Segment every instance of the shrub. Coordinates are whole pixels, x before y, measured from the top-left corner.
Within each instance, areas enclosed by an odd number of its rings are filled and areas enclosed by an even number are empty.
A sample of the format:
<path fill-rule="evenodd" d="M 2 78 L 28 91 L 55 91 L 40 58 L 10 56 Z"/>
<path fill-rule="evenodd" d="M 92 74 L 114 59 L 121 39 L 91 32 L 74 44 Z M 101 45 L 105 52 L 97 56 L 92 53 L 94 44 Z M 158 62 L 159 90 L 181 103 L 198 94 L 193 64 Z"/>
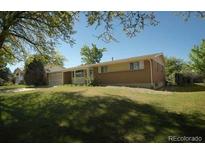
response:
<path fill-rule="evenodd" d="M 89 86 L 98 86 L 100 84 L 96 81 L 98 80 L 91 80 L 90 84 L 89 82 L 88 85 Z"/>
<path fill-rule="evenodd" d="M 6 82 L 2 85 L 5 86 L 10 86 L 14 84 L 11 82 Z"/>
<path fill-rule="evenodd" d="M 4 82 L 4 79 L 0 78 L 0 86 L 2 86 Z"/>
<path fill-rule="evenodd" d="M 7 67 L 4 67 L 0 68 L 0 85 L 4 85 L 6 82 L 10 82 L 12 77 L 12 74 L 9 68 Z"/>
<path fill-rule="evenodd" d="M 25 84 L 24 80 L 22 80 L 18 83 L 22 85 Z"/>
<path fill-rule="evenodd" d="M 25 72 L 24 79 L 26 84 L 29 85 L 33 85 L 37 86 L 46 85 L 46 73 L 44 67 L 43 62 L 42 62 L 39 60 L 35 58 L 31 62 L 25 65 Z"/>
<path fill-rule="evenodd" d="M 188 73 L 176 73 L 175 76 L 175 83 L 178 85 L 191 84 L 195 83 L 199 83 L 203 82 L 203 78 L 204 80 L 203 76 L 199 75 L 200 74 Z"/>

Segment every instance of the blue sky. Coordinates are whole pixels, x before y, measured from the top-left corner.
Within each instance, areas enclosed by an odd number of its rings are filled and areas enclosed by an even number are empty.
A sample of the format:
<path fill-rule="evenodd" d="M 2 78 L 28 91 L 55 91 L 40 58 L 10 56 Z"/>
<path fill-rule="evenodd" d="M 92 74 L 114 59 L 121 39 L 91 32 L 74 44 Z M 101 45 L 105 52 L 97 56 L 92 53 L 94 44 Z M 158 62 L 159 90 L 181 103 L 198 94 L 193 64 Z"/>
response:
<path fill-rule="evenodd" d="M 205 20 L 200 19 L 196 18 L 191 18 L 187 23 L 179 16 L 174 15 L 173 12 L 156 12 L 156 18 L 160 21 L 159 25 L 155 26 L 146 26 L 144 30 L 135 37 L 131 39 L 126 36 L 121 30 L 120 27 L 115 27 L 114 34 L 119 42 L 106 43 L 102 41 L 97 39 L 95 36 L 101 32 L 100 29 L 95 30 L 95 27 L 87 27 L 86 21 L 84 17 L 81 17 L 79 22 L 76 23 L 75 28 L 77 32 L 74 36 L 75 41 L 76 39 L 76 44 L 72 47 L 68 44 L 62 43 L 58 46 L 58 50 L 66 57 L 65 67 L 69 67 L 74 66 L 81 64 L 80 50 L 84 44 L 91 45 L 91 43 L 97 44 L 97 47 L 104 47 L 108 50 L 103 55 L 102 61 L 109 61 L 113 56 L 115 60 L 118 59 L 147 54 L 151 54 L 157 52 L 163 52 L 165 56 L 175 56 L 184 60 L 188 60 L 188 56 L 191 48 L 195 45 L 199 44 L 202 39 L 205 38 Z M 17 67 L 23 67 L 23 63 L 19 63 L 9 67 L 13 71 Z"/>

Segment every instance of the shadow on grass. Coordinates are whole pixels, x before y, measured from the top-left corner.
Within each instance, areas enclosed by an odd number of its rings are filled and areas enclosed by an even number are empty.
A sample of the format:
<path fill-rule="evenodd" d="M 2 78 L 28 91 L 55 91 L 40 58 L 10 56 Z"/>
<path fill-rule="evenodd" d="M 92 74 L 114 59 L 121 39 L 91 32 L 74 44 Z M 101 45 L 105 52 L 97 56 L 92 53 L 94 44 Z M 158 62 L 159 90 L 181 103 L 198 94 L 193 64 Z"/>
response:
<path fill-rule="evenodd" d="M 66 93 L 52 93 L 52 95 L 43 96 L 39 93 L 35 92 L 27 94 L 23 94 L 14 96 L 1 96 L 0 99 L 1 119 L 0 124 L 0 142 L 168 142 L 168 136 L 201 136 L 205 137 L 205 120 L 200 117 L 204 117 L 196 114 L 192 115 L 188 115 L 172 113 L 167 112 L 159 108 L 156 108 L 150 105 L 140 104 L 127 98 L 117 96 L 85 97 L 80 92 Z"/>
<path fill-rule="evenodd" d="M 164 87 L 160 89 L 157 90 L 161 91 L 165 91 L 178 92 L 196 92 L 205 91 L 205 84 L 202 83 L 202 84 L 185 85 L 181 86 L 170 86 Z"/>

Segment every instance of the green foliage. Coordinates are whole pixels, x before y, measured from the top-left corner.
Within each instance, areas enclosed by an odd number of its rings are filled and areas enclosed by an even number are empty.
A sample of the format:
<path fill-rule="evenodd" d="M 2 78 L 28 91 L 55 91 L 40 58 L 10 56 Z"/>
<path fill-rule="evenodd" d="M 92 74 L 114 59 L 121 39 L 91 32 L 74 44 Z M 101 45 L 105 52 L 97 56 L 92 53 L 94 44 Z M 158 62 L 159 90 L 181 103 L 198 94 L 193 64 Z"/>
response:
<path fill-rule="evenodd" d="M 99 86 L 99 82 L 98 81 L 94 79 L 93 81 L 92 79 L 90 83 L 88 83 L 88 86 Z"/>
<path fill-rule="evenodd" d="M 73 29 L 75 17 L 77 13 L 73 12 L 46 12 L 48 11 L 42 12 L 27 12 L 19 11 L 17 12 L 0 12 L 0 47 L 1 53 L 0 58 L 5 57 L 9 58 L 12 57 L 18 60 L 23 60 L 27 55 L 27 51 L 31 51 L 31 49 L 39 53 L 48 55 L 52 55 L 52 53 L 55 49 L 56 44 L 61 40 L 62 40 L 70 44 L 74 44 L 74 39 L 70 37 L 76 32 Z"/>
<path fill-rule="evenodd" d="M 205 40 L 202 40 L 201 44 L 197 46 L 194 46 L 191 51 L 190 55 L 191 65 L 192 66 L 194 70 L 200 74 L 205 75 Z"/>
<path fill-rule="evenodd" d="M 2 85 L 5 86 L 12 86 L 13 84 L 14 83 L 9 81 L 7 82 L 6 82 Z"/>
<path fill-rule="evenodd" d="M 32 50 L 42 54 L 51 55 L 51 54 L 60 40 L 64 41 L 72 46 L 75 42 L 72 36 L 75 32 L 74 27 L 75 22 L 79 20 L 80 12 L 66 12 L 62 11 L 60 12 L 56 11 L 50 12 L 49 11 L 43 12 L 35 12 L 19 11 L 17 12 L 0 12 L 0 60 L 4 58 L 4 62 L 8 63 L 12 60 L 24 60 L 28 53 L 32 48 Z M 112 12 L 100 11 L 96 12 L 82 12 L 81 15 L 85 15 L 87 22 L 88 26 L 94 26 L 96 27 L 103 26 L 104 31 L 98 35 L 98 38 L 108 42 L 116 40 L 113 35 L 113 23 L 118 22 L 122 29 L 128 37 L 132 37 L 136 35 L 136 33 L 140 32 L 144 29 L 145 25 L 155 25 L 158 23 L 155 18 L 154 13 L 150 12 Z"/>
<path fill-rule="evenodd" d="M 47 84 L 46 83 L 46 73 L 44 69 L 44 65 L 42 61 L 40 59 L 36 58 L 34 58 L 30 63 L 26 63 L 25 66 L 25 70 L 24 79 L 26 84 L 29 85 L 33 85 L 38 86 Z"/>
<path fill-rule="evenodd" d="M 43 54 L 45 55 L 41 54 L 36 54 L 28 56 L 27 60 L 26 58 L 26 63 L 28 63 L 28 64 L 34 60 L 35 59 L 41 61 L 44 65 L 45 67 L 45 65 L 56 66 L 62 66 L 64 65 L 65 57 L 58 52 L 57 51 L 53 51 L 52 53 L 48 55 L 47 53 L 47 55 Z"/>
<path fill-rule="evenodd" d="M 194 74 L 194 72 L 193 68 L 192 68 L 190 63 L 189 62 L 187 63 L 184 62 L 182 65 L 181 73 L 186 74 Z"/>
<path fill-rule="evenodd" d="M 175 58 L 176 57 L 165 57 L 165 68 L 166 80 L 169 82 L 174 83 L 175 77 L 175 73 L 179 73 L 181 72 L 183 67 L 185 67 L 185 62 L 184 64 L 183 60 Z"/>
<path fill-rule="evenodd" d="M 76 12 L 54 11 L 34 12 L 36 11 L 20 11 L 12 12 L 2 11 L 0 14 L 0 65 L 14 62 L 24 60 L 28 53 L 33 52 L 51 56 L 57 44 L 61 41 L 63 41 L 72 45 L 76 42 L 73 38 L 73 34 L 75 34 L 74 25 L 77 21 L 81 19 L 79 15 L 85 15 L 87 22 L 87 26 L 98 28 L 103 29 L 98 35 L 97 33 L 97 38 L 107 42 L 117 41 L 114 35 L 114 29 L 117 25 L 129 38 L 135 37 L 138 33 L 143 31 L 146 26 L 149 25 L 155 26 L 159 23 L 156 19 L 154 12 L 132 11 L 100 11 Z M 192 12 L 196 17 L 204 18 L 204 12 L 197 11 L 199 12 Z M 185 15 L 188 14 L 187 17 L 189 19 L 191 12 L 186 12 Z M 180 14 L 184 16 L 184 12 Z"/>
<path fill-rule="evenodd" d="M 99 63 L 100 62 L 103 55 L 103 52 L 107 51 L 106 50 L 106 48 L 101 48 L 103 49 L 97 48 L 98 47 L 94 44 L 93 43 L 91 48 L 88 47 L 90 46 L 84 45 L 81 49 L 81 53 L 80 51 L 82 61 L 84 61 L 82 62 L 86 64 L 90 64 Z"/>
<path fill-rule="evenodd" d="M 133 11 L 125 11 L 127 12 L 121 11 L 91 11 L 85 13 L 87 20 L 88 26 L 95 26 L 96 28 L 104 26 L 104 31 L 97 36 L 100 40 L 101 39 L 106 42 L 117 41 L 117 40 L 113 34 L 114 34 L 114 27 L 119 26 L 126 35 L 130 38 L 135 37 L 137 33 L 138 33 L 144 30 L 145 26 L 150 25 L 154 26 L 158 25 L 159 22 L 157 21 L 155 16 L 153 12 Z"/>
<path fill-rule="evenodd" d="M 8 63 L 12 64 L 16 61 L 14 56 L 9 53 L 5 52 L 4 50 L 0 49 L 0 70 L 5 67 Z"/>
<path fill-rule="evenodd" d="M 12 73 L 11 73 L 10 69 L 4 66 L 4 67 L 0 69 L 0 85 L 4 85 L 5 83 L 10 82 L 12 77 Z"/>

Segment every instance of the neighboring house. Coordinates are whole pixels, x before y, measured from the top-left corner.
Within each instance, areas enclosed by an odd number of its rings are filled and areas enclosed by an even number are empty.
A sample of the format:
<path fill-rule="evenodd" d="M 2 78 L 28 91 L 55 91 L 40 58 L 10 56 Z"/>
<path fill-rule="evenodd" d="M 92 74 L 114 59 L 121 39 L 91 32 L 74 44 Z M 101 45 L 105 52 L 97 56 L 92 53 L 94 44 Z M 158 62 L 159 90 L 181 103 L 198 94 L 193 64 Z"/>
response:
<path fill-rule="evenodd" d="M 63 69 L 52 71 L 47 74 L 48 78 L 49 85 L 70 84 L 86 84 L 94 81 L 100 85 L 115 85 L 134 86 L 152 88 L 157 88 L 163 86 L 165 83 L 165 76 L 164 67 L 165 63 L 163 53 L 157 53 L 155 54 L 142 56 L 129 58 L 126 59 L 116 60 L 105 62 L 94 64 L 83 65 L 75 67 Z"/>
<path fill-rule="evenodd" d="M 24 73 L 23 69 L 17 68 L 14 70 L 15 80 L 15 84 L 19 84 L 24 82 Z"/>

